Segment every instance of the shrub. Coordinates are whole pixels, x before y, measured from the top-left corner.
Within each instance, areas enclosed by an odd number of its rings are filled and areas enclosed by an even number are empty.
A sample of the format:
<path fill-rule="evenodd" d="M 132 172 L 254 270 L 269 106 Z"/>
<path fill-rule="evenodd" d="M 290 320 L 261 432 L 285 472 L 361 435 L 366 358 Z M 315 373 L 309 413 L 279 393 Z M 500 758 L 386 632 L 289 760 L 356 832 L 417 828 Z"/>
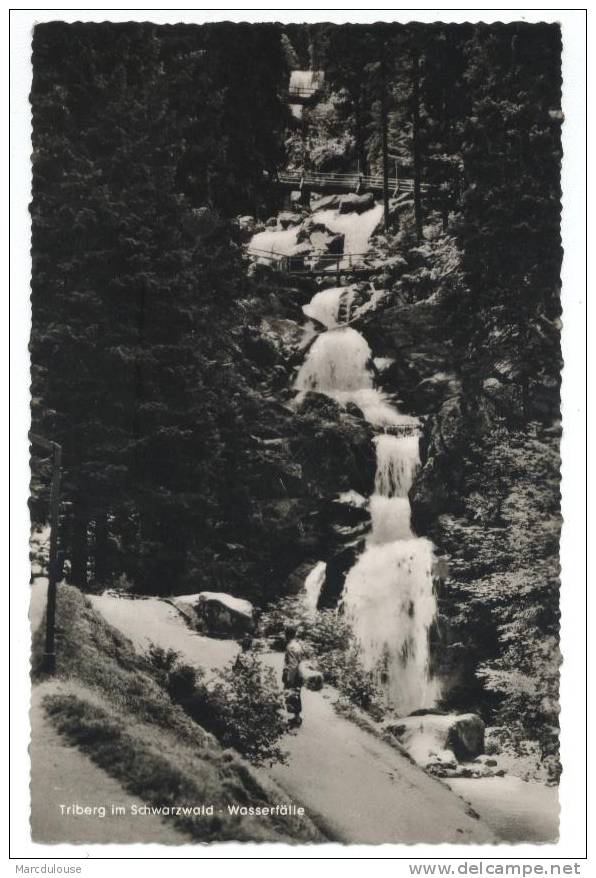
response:
<path fill-rule="evenodd" d="M 217 673 L 215 684 L 206 685 L 202 669 L 178 662 L 166 672 L 165 687 L 172 700 L 181 706 L 192 719 L 217 737 L 224 746 L 233 748 L 255 763 L 283 761 L 284 755 L 277 742 L 287 729 L 283 714 L 284 702 L 282 691 L 278 688 L 273 670 L 263 665 L 255 653 L 241 654 L 236 660 Z M 164 656 L 158 654 L 157 661 L 163 661 Z"/>
<path fill-rule="evenodd" d="M 284 755 L 277 742 L 287 729 L 283 714 L 284 700 L 273 670 L 263 665 L 256 655 L 249 653 L 240 656 L 235 662 L 219 672 L 217 684 L 209 691 L 208 700 L 214 714 L 215 723 L 219 728 L 218 737 L 224 745 L 233 747 L 255 763 L 283 761 Z"/>

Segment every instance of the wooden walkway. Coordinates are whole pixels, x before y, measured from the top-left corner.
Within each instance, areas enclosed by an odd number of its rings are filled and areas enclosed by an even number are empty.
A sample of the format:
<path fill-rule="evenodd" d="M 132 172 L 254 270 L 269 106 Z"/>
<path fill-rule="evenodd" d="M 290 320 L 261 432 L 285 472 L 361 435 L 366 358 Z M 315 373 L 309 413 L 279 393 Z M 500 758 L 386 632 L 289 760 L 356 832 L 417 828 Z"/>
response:
<path fill-rule="evenodd" d="M 277 271 L 288 276 L 302 276 L 349 275 L 367 276 L 379 269 L 366 261 L 368 254 L 358 254 L 352 253 L 332 254 L 316 252 L 298 256 L 290 256 L 274 252 L 248 247 L 246 251 L 248 256 L 272 267 Z"/>
<path fill-rule="evenodd" d="M 277 184 L 282 188 L 290 190 L 308 190 L 331 194 L 357 192 L 383 192 L 383 175 L 366 175 L 355 173 L 337 173 L 308 171 L 300 172 L 292 172 L 280 171 L 277 176 Z M 389 192 L 394 195 L 406 192 L 414 192 L 414 180 L 405 178 L 391 177 L 387 180 Z M 431 187 L 427 184 L 421 184 L 421 191 L 427 193 Z"/>

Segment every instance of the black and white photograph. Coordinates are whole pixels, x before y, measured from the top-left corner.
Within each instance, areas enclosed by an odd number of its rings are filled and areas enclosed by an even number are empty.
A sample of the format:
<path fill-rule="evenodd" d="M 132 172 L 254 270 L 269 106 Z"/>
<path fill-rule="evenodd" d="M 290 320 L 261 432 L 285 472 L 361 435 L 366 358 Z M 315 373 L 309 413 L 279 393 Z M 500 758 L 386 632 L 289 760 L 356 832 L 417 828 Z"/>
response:
<path fill-rule="evenodd" d="M 152 21 L 151 13 L 112 21 L 108 10 L 94 21 L 47 15 L 30 32 L 30 277 L 18 295 L 30 296 L 29 553 L 30 695 L 30 831 L 33 844 L 192 846 L 234 841 L 295 845 L 422 845 L 506 847 L 555 845 L 560 837 L 561 721 L 561 470 L 562 278 L 563 36 L 557 20 L 415 20 L 327 21 L 266 15 L 263 20 Z"/>

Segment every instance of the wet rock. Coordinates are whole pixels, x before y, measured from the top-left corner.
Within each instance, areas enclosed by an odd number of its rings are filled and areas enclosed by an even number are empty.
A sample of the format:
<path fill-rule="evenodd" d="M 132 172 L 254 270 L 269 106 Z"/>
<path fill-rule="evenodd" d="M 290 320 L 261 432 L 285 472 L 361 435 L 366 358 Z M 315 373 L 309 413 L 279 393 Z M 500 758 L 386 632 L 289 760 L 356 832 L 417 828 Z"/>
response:
<path fill-rule="evenodd" d="M 317 607 L 320 609 L 337 607 L 342 594 L 347 574 L 354 565 L 359 554 L 364 544 L 360 542 L 345 548 L 327 561 L 326 574 L 321 590 Z"/>
<path fill-rule="evenodd" d="M 344 235 L 340 233 L 334 233 L 326 231 L 313 231 L 310 236 L 309 239 L 315 251 L 326 253 L 333 255 L 341 255 L 344 250 Z"/>
<path fill-rule="evenodd" d="M 458 716 L 449 730 L 447 741 L 448 748 L 452 750 L 459 761 L 467 761 L 481 753 L 484 749 L 485 724 L 479 716 L 470 713 Z"/>
<path fill-rule="evenodd" d="M 179 596 L 172 599 L 172 603 L 195 619 L 197 628 L 210 635 L 233 636 L 254 632 L 256 625 L 256 614 L 255 609 L 249 601 L 221 592 L 201 592 L 196 594 Z"/>
<path fill-rule="evenodd" d="M 317 211 L 322 210 L 334 210 L 338 209 L 342 196 L 338 194 L 333 194 L 324 196 L 316 201 L 315 207 Z"/>
<path fill-rule="evenodd" d="M 410 496 L 412 507 L 412 524 L 418 533 L 429 533 L 437 519 L 448 505 L 452 492 L 452 485 L 457 483 L 460 476 L 452 458 L 457 457 L 461 467 L 468 436 L 467 421 L 462 408 L 461 397 L 451 397 L 443 403 L 438 414 L 425 425 L 425 432 L 422 438 L 421 447 L 424 464 L 415 481 Z M 443 463 L 448 456 L 450 460 L 449 468 Z"/>
<path fill-rule="evenodd" d="M 315 563 L 312 559 L 308 559 L 296 567 L 288 576 L 284 583 L 284 594 L 298 594 L 303 590 L 305 581 L 315 565 Z"/>
<path fill-rule="evenodd" d="M 314 392 L 307 392 L 303 398 L 300 411 L 302 415 L 309 415 L 329 419 L 338 419 L 341 415 L 342 410 L 340 405 L 326 395 Z"/>
<path fill-rule="evenodd" d="M 345 407 L 345 412 L 350 415 L 360 420 L 365 420 L 364 414 L 361 408 L 353 402 L 349 402 Z"/>
<path fill-rule="evenodd" d="M 289 211 L 282 211 L 277 217 L 279 226 L 283 229 L 291 228 L 298 225 L 302 222 L 303 218 L 301 213 Z"/>
<path fill-rule="evenodd" d="M 345 411 L 334 401 L 323 395 L 310 392 L 306 394 L 299 410 L 298 431 L 293 443 L 295 458 L 302 463 L 307 480 L 317 485 L 320 497 L 327 497 L 352 489 L 366 496 L 373 492 L 376 459 L 372 428 L 365 420 Z"/>
<path fill-rule="evenodd" d="M 365 193 L 361 195 L 351 193 L 341 197 L 338 209 L 340 214 L 345 214 L 355 212 L 359 214 L 369 210 L 374 207 L 375 203 L 373 193 Z"/>
<path fill-rule="evenodd" d="M 415 388 L 415 392 L 424 403 L 429 410 L 438 408 L 446 399 L 456 396 L 461 392 L 461 383 L 454 373 L 438 372 L 431 376 L 422 380 Z"/>
<path fill-rule="evenodd" d="M 307 218 L 303 223 L 297 233 L 297 242 L 299 243 L 310 242 L 311 235 L 318 232 L 333 235 L 334 233 L 323 223 L 317 220 L 316 216 L 314 215 Z"/>
<path fill-rule="evenodd" d="M 418 763 L 426 765 L 439 761 L 444 764 L 454 757 L 459 762 L 470 761 L 483 752 L 485 727 L 481 718 L 475 714 L 446 714 L 426 713 L 422 715 L 412 715 L 396 720 L 390 720 L 384 724 L 384 729 L 398 739 Z"/>

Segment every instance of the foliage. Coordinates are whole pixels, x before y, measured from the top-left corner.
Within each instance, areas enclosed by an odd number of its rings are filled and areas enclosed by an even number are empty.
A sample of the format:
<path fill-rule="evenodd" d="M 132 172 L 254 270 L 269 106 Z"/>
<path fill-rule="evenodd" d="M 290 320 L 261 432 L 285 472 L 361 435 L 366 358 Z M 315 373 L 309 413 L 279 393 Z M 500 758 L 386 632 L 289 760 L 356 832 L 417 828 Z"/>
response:
<path fill-rule="evenodd" d="M 336 611 L 325 609 L 317 612 L 303 635 L 315 654 L 317 667 L 322 671 L 325 681 L 336 687 L 348 700 L 379 718 L 382 717 L 381 694 L 373 679 L 372 674 L 364 669 L 361 657 L 361 649 L 355 638 L 348 620 Z"/>
<path fill-rule="evenodd" d="M 223 743 L 233 747 L 257 763 L 283 761 L 284 754 L 276 742 L 288 729 L 283 715 L 284 703 L 283 696 L 278 686 L 273 669 L 266 667 L 254 652 L 240 655 L 237 661 L 220 672 L 215 685 L 209 692 L 209 703 L 217 716 L 216 724 L 221 728 L 220 737 Z"/>
<path fill-rule="evenodd" d="M 151 25 L 97 25 L 52 23 L 35 28 L 32 100 L 34 125 L 32 335 L 32 418 L 34 431 L 58 441 L 63 447 L 63 517 L 60 538 L 71 582 L 86 588 L 90 578 L 100 587 L 123 575 L 141 592 L 171 593 L 223 555 L 241 530 L 249 536 L 268 533 L 250 499 L 266 465 L 256 454 L 254 434 L 271 404 L 250 390 L 263 376 L 243 348 L 243 325 L 248 317 L 238 304 L 249 283 L 232 228 L 220 211 L 255 209 L 269 198 L 264 173 L 279 162 L 285 110 L 277 94 L 284 66 L 276 28 L 209 27 L 161 29 Z M 33 448 L 32 517 L 43 522 L 48 510 L 49 466 Z M 253 581 L 262 578 L 253 558 L 247 558 Z M 265 548 L 263 564 L 267 570 L 271 554 Z"/>
<path fill-rule="evenodd" d="M 277 743 L 287 728 L 283 714 L 284 700 L 272 669 L 265 666 L 254 652 L 240 654 L 235 661 L 217 673 L 214 681 L 207 683 L 202 669 L 181 662 L 177 653 L 152 648 L 151 659 L 160 674 L 167 692 L 175 703 L 179 704 L 192 719 L 213 733 L 224 746 L 233 748 L 256 764 L 283 761 L 285 755 Z"/>

